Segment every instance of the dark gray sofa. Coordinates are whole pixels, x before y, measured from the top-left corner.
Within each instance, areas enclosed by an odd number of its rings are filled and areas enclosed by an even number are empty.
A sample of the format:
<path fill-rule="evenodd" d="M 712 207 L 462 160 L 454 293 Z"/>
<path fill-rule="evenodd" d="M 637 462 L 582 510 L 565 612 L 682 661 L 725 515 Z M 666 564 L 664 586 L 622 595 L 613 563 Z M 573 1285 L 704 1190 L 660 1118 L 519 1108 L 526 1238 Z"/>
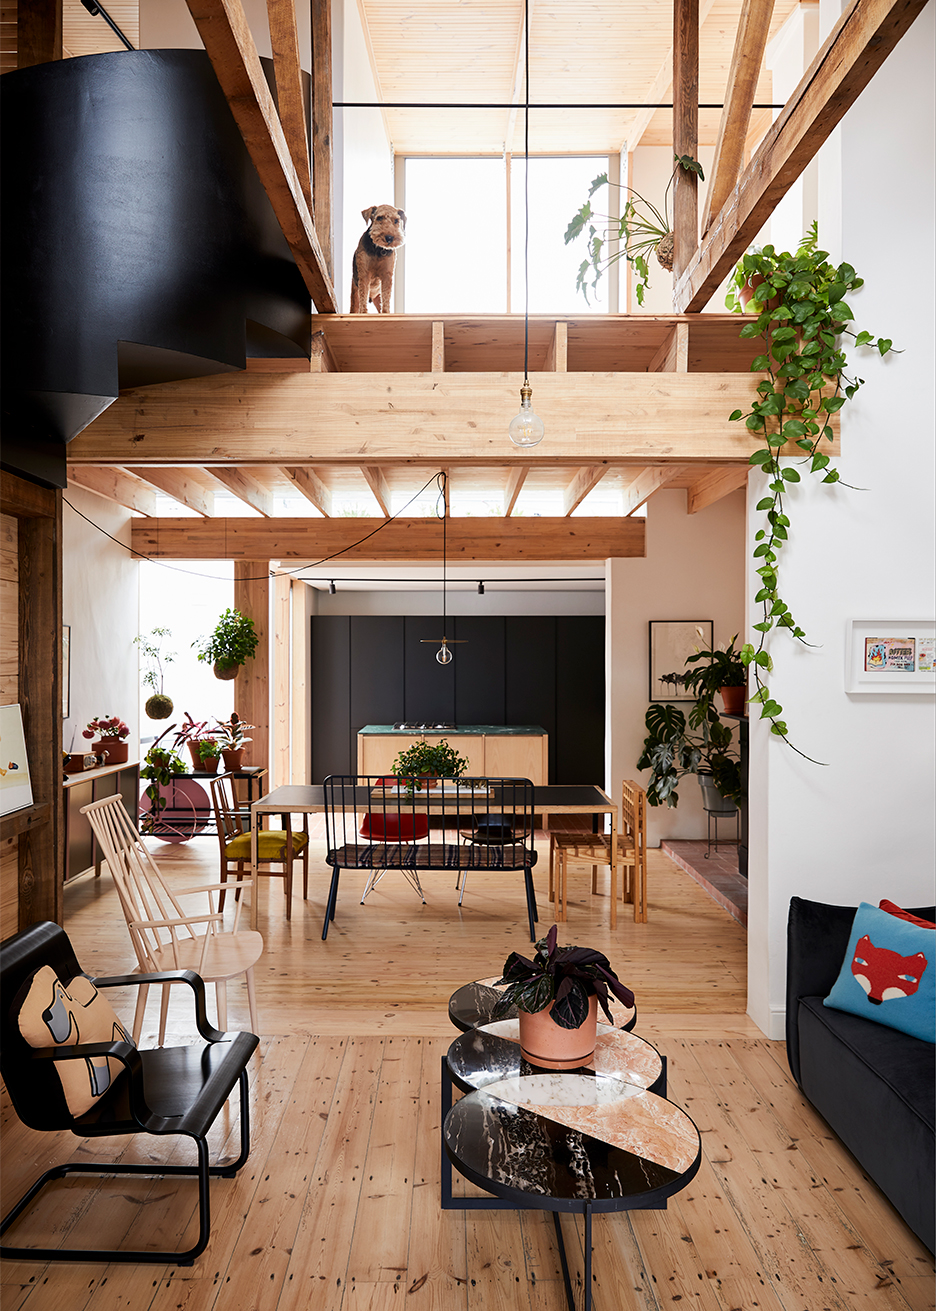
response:
<path fill-rule="evenodd" d="M 787 1051 L 790 1068 L 802 1091 L 930 1251 L 936 1251 L 936 1046 L 853 1014 L 827 1008 L 822 1003 L 836 980 L 845 955 L 856 907 L 834 906 L 793 897 L 789 907 L 786 1020 Z M 913 909 L 912 913 L 924 919 L 935 920 L 934 907 Z"/>

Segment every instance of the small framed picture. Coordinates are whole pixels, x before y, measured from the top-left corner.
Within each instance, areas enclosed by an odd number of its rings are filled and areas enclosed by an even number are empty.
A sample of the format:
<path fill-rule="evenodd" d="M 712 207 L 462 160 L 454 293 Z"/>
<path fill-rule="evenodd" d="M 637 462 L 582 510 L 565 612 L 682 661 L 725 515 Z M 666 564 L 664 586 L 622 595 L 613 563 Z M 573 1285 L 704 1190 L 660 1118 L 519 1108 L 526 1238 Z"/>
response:
<path fill-rule="evenodd" d="M 33 802 L 21 709 L 18 704 L 0 706 L 0 814 L 4 815 L 31 806 Z"/>
<path fill-rule="evenodd" d="M 848 625 L 846 640 L 846 691 L 851 694 L 923 694 L 936 692 L 936 621 L 875 620 L 851 620 Z"/>
<path fill-rule="evenodd" d="M 686 657 L 701 649 L 711 650 L 713 641 L 713 620 L 683 620 L 679 621 L 649 621 L 649 697 L 650 701 L 681 702 L 695 701 L 696 697 L 679 684 L 663 682 L 665 676 L 673 673 L 681 674 L 685 671 Z"/>
<path fill-rule="evenodd" d="M 71 625 L 63 625 L 63 649 L 62 672 L 62 719 L 67 719 L 70 712 L 70 643 Z"/>

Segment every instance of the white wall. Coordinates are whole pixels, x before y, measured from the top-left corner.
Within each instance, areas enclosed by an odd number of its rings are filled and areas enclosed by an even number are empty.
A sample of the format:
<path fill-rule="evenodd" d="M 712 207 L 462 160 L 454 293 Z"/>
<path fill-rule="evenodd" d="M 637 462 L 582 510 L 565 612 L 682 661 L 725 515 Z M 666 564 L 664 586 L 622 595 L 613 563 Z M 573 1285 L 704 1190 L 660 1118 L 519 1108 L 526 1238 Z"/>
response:
<path fill-rule="evenodd" d="M 131 760 L 138 757 L 138 671 L 137 648 L 132 643 L 138 632 L 138 589 L 139 565 L 129 553 L 131 513 L 112 502 L 72 485 L 66 490 L 63 511 L 63 624 L 71 626 L 70 657 L 70 714 L 63 722 L 63 748 L 77 752 L 89 749 L 90 743 L 80 735 L 91 718 L 118 715 L 132 730 L 127 741 Z"/>
<path fill-rule="evenodd" d="M 445 609 L 448 615 L 583 615 L 604 613 L 604 591 L 570 591 L 500 590 L 489 584 L 483 596 L 474 591 L 448 591 Z M 315 597 L 313 613 L 321 615 L 368 614 L 442 615 L 442 591 L 344 591 L 339 587 L 335 595 L 311 589 Z M 596 575 L 602 571 L 602 566 L 596 566 Z"/>
<path fill-rule="evenodd" d="M 607 771 L 606 786 L 615 797 L 624 778 L 646 782 L 648 775 L 635 769 L 645 735 L 644 719 L 649 703 L 649 621 L 672 619 L 713 619 L 715 645 L 726 643 L 744 627 L 744 573 L 745 509 L 744 492 L 736 492 L 695 515 L 687 515 L 685 490 L 660 491 L 648 502 L 646 559 L 614 559 L 607 561 L 606 628 L 607 657 L 606 742 Z M 649 844 L 657 846 L 662 838 L 701 837 L 706 829 L 697 780 L 690 778 L 679 788 L 679 807 L 648 808 Z"/>
<path fill-rule="evenodd" d="M 841 477 L 859 489 L 800 486 L 791 501 L 791 542 L 784 550 L 780 589 L 816 648 L 799 648 L 782 633 L 770 643 L 778 667 L 771 680 L 796 745 L 828 766 L 809 765 L 752 722 L 752 790 L 750 823 L 749 1014 L 772 1037 L 783 1037 L 786 917 L 791 894 L 848 906 L 887 897 L 908 906 L 934 903 L 934 698 L 916 695 L 849 695 L 844 689 L 846 623 L 849 619 L 920 618 L 934 615 L 934 438 L 932 404 L 934 244 L 934 11 L 932 0 L 849 113 L 820 160 L 820 235 L 835 259 L 851 262 L 868 284 L 849 300 L 859 327 L 891 338 L 904 353 L 881 360 L 871 351 L 849 352 L 867 385 L 843 411 Z M 841 188 L 836 193 L 822 183 L 827 154 L 834 177 L 841 162 Z M 754 478 L 749 493 L 752 533 L 760 485 Z M 752 596 L 759 580 L 751 573 L 747 590 Z M 841 229 L 841 249 L 829 241 Z"/>

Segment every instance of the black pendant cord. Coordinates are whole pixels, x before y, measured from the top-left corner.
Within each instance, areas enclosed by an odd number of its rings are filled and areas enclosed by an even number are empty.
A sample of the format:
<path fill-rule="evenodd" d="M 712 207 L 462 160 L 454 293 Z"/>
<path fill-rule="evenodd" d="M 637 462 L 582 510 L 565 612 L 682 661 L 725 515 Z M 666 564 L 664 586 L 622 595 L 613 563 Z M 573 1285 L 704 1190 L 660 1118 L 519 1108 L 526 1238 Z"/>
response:
<path fill-rule="evenodd" d="M 524 330 L 524 386 L 528 386 L 528 331 L 529 309 L 529 279 L 528 266 L 529 244 L 529 119 L 530 97 L 529 71 L 530 65 L 529 36 L 529 0 L 525 0 L 524 9 L 525 35 L 525 93 L 524 116 L 524 159 L 525 167 L 524 190 L 525 216 L 524 247 L 524 275 L 525 289 Z"/>

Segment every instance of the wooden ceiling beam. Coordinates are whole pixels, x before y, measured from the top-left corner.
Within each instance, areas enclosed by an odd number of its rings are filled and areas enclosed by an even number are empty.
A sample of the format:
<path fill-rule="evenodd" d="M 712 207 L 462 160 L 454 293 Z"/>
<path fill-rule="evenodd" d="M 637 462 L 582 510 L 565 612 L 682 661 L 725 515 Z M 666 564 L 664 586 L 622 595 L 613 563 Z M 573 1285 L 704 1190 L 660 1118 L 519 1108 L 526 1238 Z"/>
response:
<path fill-rule="evenodd" d="M 529 465 L 515 465 L 510 471 L 507 478 L 504 493 L 504 515 L 509 517 L 512 513 L 518 497 L 529 472 Z"/>
<path fill-rule="evenodd" d="M 335 292 L 293 159 L 261 67 L 253 37 L 240 0 L 186 0 L 189 9 L 248 150 L 303 279 L 319 312 L 337 312 Z"/>
<path fill-rule="evenodd" d="M 926 0 L 852 0 L 807 70 L 716 217 L 696 255 L 674 287 L 674 306 L 682 313 L 702 310 L 791 186 L 795 182 L 924 7 Z"/>
<path fill-rule="evenodd" d="M 504 419 L 515 408 L 516 374 L 455 373 L 337 374 L 256 374 L 241 372 L 156 385 L 126 392 L 69 444 L 69 463 L 134 467 L 152 465 L 333 465 L 510 466 L 519 454 L 507 440 Z M 545 421 L 547 437 L 537 449 L 536 463 L 582 467 L 609 459 L 618 463 L 699 462 L 704 464 L 745 461 L 756 447 L 750 432 L 727 417 L 735 407 L 747 411 L 757 398 L 758 375 L 747 373 L 543 373 L 535 375 L 537 410 Z"/>
<path fill-rule="evenodd" d="M 267 0 L 267 9 L 273 59 L 279 119 L 307 206 L 312 210 L 312 184 L 308 140 L 306 133 L 306 120 L 296 18 L 295 0 Z"/>
<path fill-rule="evenodd" d="M 390 490 L 385 475 L 380 467 L 362 466 L 361 471 L 384 516 L 389 519 L 391 515 L 390 503 L 391 499 Z"/>
<path fill-rule="evenodd" d="M 299 492 L 325 517 L 330 518 L 332 511 L 332 496 L 330 490 L 312 468 L 300 467 L 283 467 L 282 472 Z"/>
<path fill-rule="evenodd" d="M 333 108 L 331 0 L 311 0 L 312 61 L 312 158 L 313 212 L 315 227 L 329 276 L 334 277 L 333 250 L 334 246 L 333 155 Z"/>
<path fill-rule="evenodd" d="M 155 558 L 261 560 L 280 559 L 315 561 L 340 552 L 345 562 L 439 562 L 442 544 L 442 520 L 434 516 L 390 520 L 353 518 L 318 519 L 292 518 L 269 520 L 243 518 L 206 520 L 159 518 L 132 521 L 132 546 L 139 552 Z M 450 564 L 478 561 L 596 561 L 611 557 L 643 557 L 645 553 L 645 520 L 613 516 L 566 518 L 513 518 L 451 517 L 446 524 L 447 555 Z"/>
<path fill-rule="evenodd" d="M 199 470 L 188 467 L 161 467 L 135 471 L 137 476 L 199 514 L 210 519 L 214 514 L 214 495 L 204 484 Z"/>
<path fill-rule="evenodd" d="M 742 171 L 745 147 L 759 75 L 767 43 L 775 0 L 743 0 L 724 100 L 701 226 L 703 235 L 708 231 L 713 216 L 722 208 Z"/>
<path fill-rule="evenodd" d="M 667 100 L 673 89 L 673 72 L 674 46 L 671 44 L 665 55 L 656 76 L 644 96 L 648 106 L 637 112 L 628 129 L 626 137 L 627 150 L 631 152 L 636 149 L 657 111 L 653 106 Z M 698 23 L 701 30 L 713 8 L 715 0 L 703 0 L 700 6 Z"/>
<path fill-rule="evenodd" d="M 580 468 L 564 490 L 564 498 L 563 515 L 570 516 L 590 492 L 594 489 L 609 470 L 608 464 Z"/>
<path fill-rule="evenodd" d="M 673 129 L 674 151 L 677 156 L 698 159 L 699 87 L 699 0 L 674 0 L 673 111 Z M 687 266 L 698 247 L 698 175 L 693 171 L 676 166 L 673 189 L 674 277 L 678 277 Z"/>
<path fill-rule="evenodd" d="M 645 468 L 623 491 L 623 516 L 631 516 L 657 491 L 664 487 L 671 481 L 685 473 L 685 466 L 671 465 Z"/>
<path fill-rule="evenodd" d="M 79 466 L 75 468 L 68 467 L 68 485 L 77 485 L 125 507 L 145 515 L 155 515 L 157 508 L 157 494 L 139 478 L 114 467 Z"/>
<path fill-rule="evenodd" d="M 687 513 L 694 514 L 716 502 L 737 489 L 746 486 L 750 465 L 728 466 L 709 472 L 691 484 L 687 491 Z"/>
<path fill-rule="evenodd" d="M 246 504 L 265 517 L 273 517 L 275 508 L 275 498 L 272 489 L 260 481 L 253 472 L 240 467 L 206 466 L 205 471 Z"/>

